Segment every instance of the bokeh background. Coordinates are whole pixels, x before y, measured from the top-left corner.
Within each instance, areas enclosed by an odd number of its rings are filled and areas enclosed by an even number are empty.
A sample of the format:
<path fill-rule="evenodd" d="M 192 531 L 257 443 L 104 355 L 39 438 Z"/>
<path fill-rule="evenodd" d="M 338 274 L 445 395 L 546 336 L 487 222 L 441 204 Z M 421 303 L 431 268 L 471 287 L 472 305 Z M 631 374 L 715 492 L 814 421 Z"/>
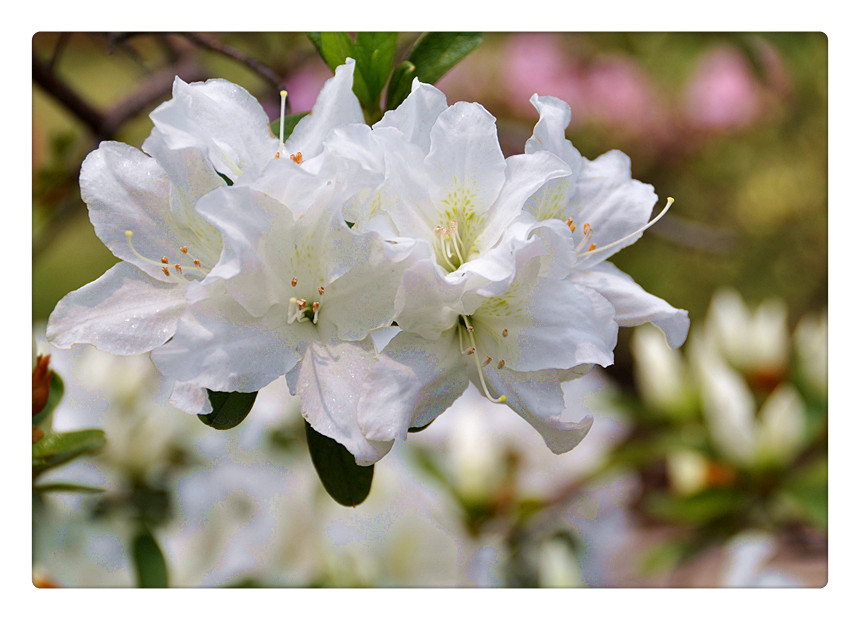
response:
<path fill-rule="evenodd" d="M 56 430 L 102 428 L 108 438 L 104 449 L 45 474 L 39 483 L 72 482 L 102 489 L 95 493 L 40 492 L 33 495 L 33 582 L 67 587 L 138 586 L 142 568 L 135 558 L 142 531 L 164 560 L 170 586 L 823 586 L 827 580 L 827 145 L 828 41 L 823 33 L 494 33 L 437 83 L 450 101 L 478 101 L 495 116 L 504 153 L 519 154 L 538 116 L 527 100 L 535 92 L 568 100 L 574 117 L 567 135 L 586 158 L 617 148 L 632 157 L 634 177 L 677 201 L 667 216 L 612 260 L 647 290 L 690 312 L 692 326 L 689 342 L 674 353 L 647 327 L 621 330 L 614 366 L 566 385 L 566 403 L 575 412 L 596 417 L 590 436 L 573 452 L 556 457 L 517 415 L 472 393 L 378 464 L 370 498 L 356 509 L 342 508 L 325 495 L 310 464 L 297 405 L 279 381 L 263 391 L 248 419 L 233 431 L 218 432 L 167 406 L 166 395 L 148 358 L 113 358 L 85 346 L 57 352 L 44 344 L 44 322 L 60 297 L 99 276 L 116 261 L 93 233 L 76 183 L 81 161 L 102 139 L 140 146 L 152 127 L 147 112 L 169 97 L 174 74 L 189 82 L 220 76 L 244 86 L 276 117 L 280 87 L 287 86 L 293 112 L 309 110 L 330 71 L 301 33 L 37 33 L 33 38 L 33 327 L 36 352 L 47 353 L 66 390 L 48 422 Z M 418 34 L 402 33 L 399 42 L 404 54 Z"/>

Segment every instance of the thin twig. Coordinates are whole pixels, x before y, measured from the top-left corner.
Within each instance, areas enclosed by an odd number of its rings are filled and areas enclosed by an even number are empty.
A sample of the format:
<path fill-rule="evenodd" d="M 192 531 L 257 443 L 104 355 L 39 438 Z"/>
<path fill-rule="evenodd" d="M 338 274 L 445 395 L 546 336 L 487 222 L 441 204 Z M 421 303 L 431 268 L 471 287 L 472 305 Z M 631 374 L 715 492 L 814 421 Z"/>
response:
<path fill-rule="evenodd" d="M 277 90 L 282 87 L 282 79 L 270 68 L 266 65 L 251 57 L 244 54 L 238 50 L 211 37 L 198 33 L 186 32 L 176 33 L 186 38 L 193 43 L 197 45 L 236 60 L 243 64 L 262 77 L 270 84 L 273 89 Z"/>

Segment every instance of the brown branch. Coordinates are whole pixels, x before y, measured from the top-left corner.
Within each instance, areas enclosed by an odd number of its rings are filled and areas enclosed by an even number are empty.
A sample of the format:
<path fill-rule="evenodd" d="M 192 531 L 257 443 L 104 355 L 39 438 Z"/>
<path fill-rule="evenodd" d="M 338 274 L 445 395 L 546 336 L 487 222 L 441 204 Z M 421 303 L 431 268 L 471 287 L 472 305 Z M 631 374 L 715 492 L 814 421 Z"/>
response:
<path fill-rule="evenodd" d="M 178 34 L 184 37 L 193 43 L 201 47 L 233 59 L 243 64 L 266 80 L 270 84 L 273 89 L 278 90 L 283 87 L 283 83 L 281 77 L 266 65 L 232 47 L 221 42 L 214 38 L 199 33 L 183 32 Z"/>

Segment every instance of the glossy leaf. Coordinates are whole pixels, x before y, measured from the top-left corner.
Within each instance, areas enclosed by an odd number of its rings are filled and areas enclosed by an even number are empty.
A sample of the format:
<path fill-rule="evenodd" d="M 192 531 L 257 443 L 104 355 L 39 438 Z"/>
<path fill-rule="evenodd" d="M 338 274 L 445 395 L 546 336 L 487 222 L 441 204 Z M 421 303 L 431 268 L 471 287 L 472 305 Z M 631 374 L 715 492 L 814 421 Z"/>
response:
<path fill-rule="evenodd" d="M 325 489 L 332 498 L 340 504 L 346 506 L 357 506 L 365 500 L 371 490 L 374 466 L 360 466 L 356 464 L 354 456 L 343 446 L 334 440 L 317 432 L 305 420 L 305 427 L 308 446 L 313 464 Z"/>
<path fill-rule="evenodd" d="M 396 108 L 410 93 L 413 80 L 416 76 L 416 67 L 411 61 L 404 61 L 396 67 L 389 83 L 386 99 L 386 108 L 390 110 Z"/>
<path fill-rule="evenodd" d="M 32 454 L 33 476 L 35 476 L 47 470 L 67 462 L 81 455 L 95 452 L 101 449 L 105 444 L 106 440 L 104 432 L 98 429 L 88 429 L 63 433 L 48 433 L 32 446 Z"/>
<path fill-rule="evenodd" d="M 139 588 L 166 588 L 168 584 L 168 577 L 167 566 L 162 552 L 155 538 L 147 528 L 142 528 L 134 538 L 132 547 L 134 562 L 137 575 L 137 582 Z"/>
<path fill-rule="evenodd" d="M 205 424 L 219 430 L 228 430 L 237 426 L 245 419 L 252 408 L 258 392 L 245 393 L 239 392 L 219 392 L 207 390 L 210 402 L 212 406 L 212 412 L 208 414 L 198 414 L 198 418 Z"/>
<path fill-rule="evenodd" d="M 386 104 L 388 109 L 395 108 L 410 92 L 412 79 L 417 76 L 422 82 L 433 84 L 480 44 L 483 36 L 479 33 L 429 32 L 421 35 L 410 50 L 405 60 L 414 65 L 414 74 L 410 76 L 407 64 L 401 63 L 395 73 L 389 86 L 388 96 Z"/>

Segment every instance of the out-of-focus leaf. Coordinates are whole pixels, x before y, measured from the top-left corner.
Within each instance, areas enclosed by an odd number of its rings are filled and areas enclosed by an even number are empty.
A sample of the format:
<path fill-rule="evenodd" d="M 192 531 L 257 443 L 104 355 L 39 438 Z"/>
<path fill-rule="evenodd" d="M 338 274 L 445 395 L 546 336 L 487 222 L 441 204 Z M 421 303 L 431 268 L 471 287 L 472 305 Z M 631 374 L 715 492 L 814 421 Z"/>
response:
<path fill-rule="evenodd" d="M 106 441 L 104 432 L 99 429 L 88 429 L 63 433 L 48 433 L 33 445 L 32 452 L 33 475 L 35 476 L 47 470 L 67 462 L 81 455 L 95 452 L 102 448 Z"/>
<path fill-rule="evenodd" d="M 137 578 L 138 587 L 145 588 L 166 588 L 168 584 L 168 575 L 167 566 L 162 552 L 152 533 L 145 526 L 136 535 L 133 541 L 133 555 Z"/>
<path fill-rule="evenodd" d="M 38 493 L 64 492 L 81 493 L 99 493 L 104 491 L 104 489 L 73 483 L 54 482 L 50 483 L 33 486 L 33 492 Z"/>
<path fill-rule="evenodd" d="M 653 493 L 645 499 L 645 509 L 651 515 L 666 521 L 682 524 L 693 525 L 702 525 L 719 520 L 742 508 L 744 504 L 744 498 L 734 491 L 729 489 L 709 489 L 700 493 L 690 496 L 681 497 L 664 493 Z"/>
<path fill-rule="evenodd" d="M 211 413 L 197 415 L 203 423 L 218 430 L 228 430 L 234 428 L 244 420 L 252 408 L 258 392 L 245 393 L 241 392 L 219 392 L 207 390 L 212 409 Z"/>
<path fill-rule="evenodd" d="M 828 498 L 827 465 L 826 458 L 822 458 L 803 468 L 788 480 L 783 491 L 783 499 L 803 517 L 820 529 L 826 529 L 828 521 Z"/>
<path fill-rule="evenodd" d="M 411 62 L 412 68 L 404 62 L 397 67 L 390 83 L 386 105 L 387 109 L 392 109 L 398 106 L 411 90 L 412 78 L 417 77 L 424 83 L 433 84 L 480 44 L 483 36 L 479 33 L 429 32 L 421 35 L 407 54 L 405 61 Z"/>
<path fill-rule="evenodd" d="M 319 433 L 312 428 L 306 421 L 305 426 L 308 446 L 313 464 L 325 489 L 332 498 L 340 504 L 346 506 L 356 506 L 363 502 L 369 494 L 373 478 L 374 466 L 360 466 L 356 464 L 354 456 L 343 446 L 334 440 Z"/>
<path fill-rule="evenodd" d="M 355 47 L 357 68 L 361 75 L 368 91 L 368 105 L 378 109 L 380 96 L 392 71 L 397 45 L 397 32 L 358 32 L 356 36 L 356 43 Z"/>

